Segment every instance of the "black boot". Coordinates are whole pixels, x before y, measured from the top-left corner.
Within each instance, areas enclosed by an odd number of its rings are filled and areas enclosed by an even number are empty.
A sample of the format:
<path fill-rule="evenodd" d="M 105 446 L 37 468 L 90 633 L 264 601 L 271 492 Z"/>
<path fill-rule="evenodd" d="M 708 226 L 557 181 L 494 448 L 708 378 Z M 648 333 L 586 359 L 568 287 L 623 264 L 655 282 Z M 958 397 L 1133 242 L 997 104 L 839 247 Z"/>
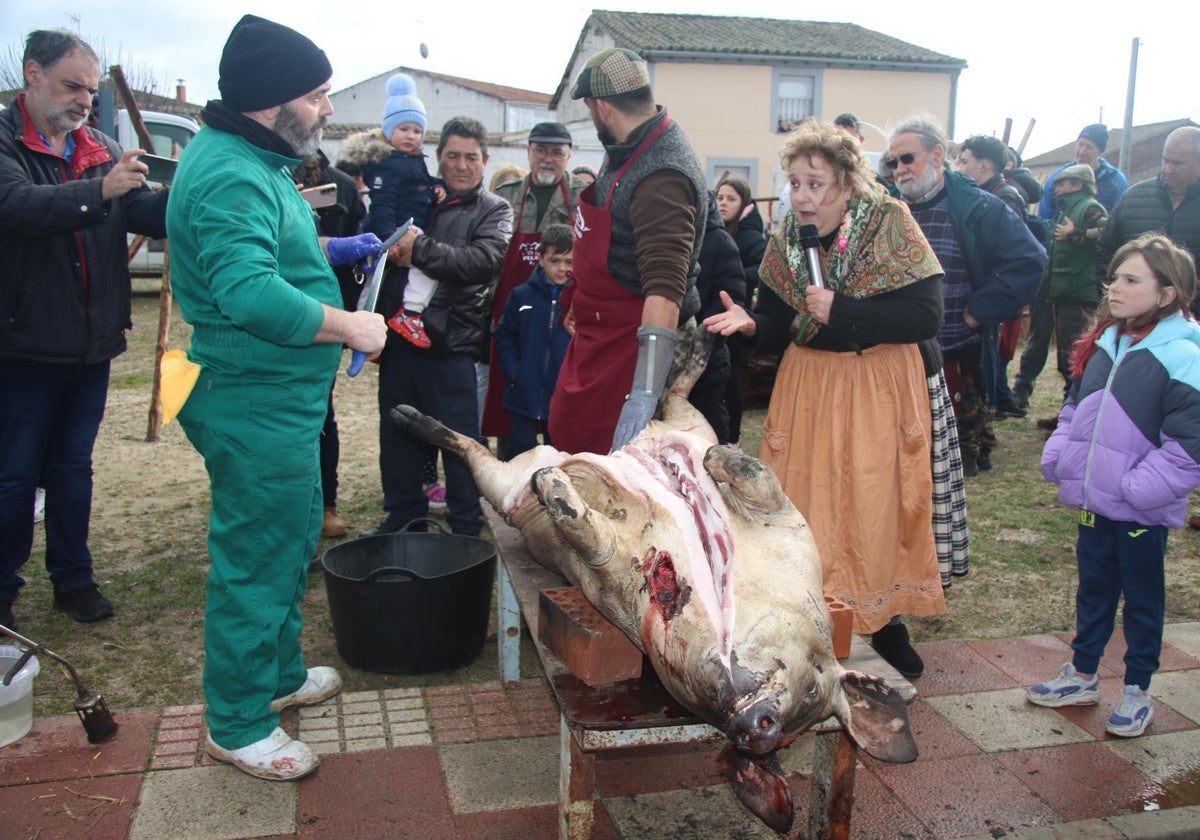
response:
<path fill-rule="evenodd" d="M 923 674 L 924 663 L 910 643 L 907 629 L 902 623 L 885 625 L 873 634 L 870 645 L 886 661 L 905 677 L 919 677 Z"/>

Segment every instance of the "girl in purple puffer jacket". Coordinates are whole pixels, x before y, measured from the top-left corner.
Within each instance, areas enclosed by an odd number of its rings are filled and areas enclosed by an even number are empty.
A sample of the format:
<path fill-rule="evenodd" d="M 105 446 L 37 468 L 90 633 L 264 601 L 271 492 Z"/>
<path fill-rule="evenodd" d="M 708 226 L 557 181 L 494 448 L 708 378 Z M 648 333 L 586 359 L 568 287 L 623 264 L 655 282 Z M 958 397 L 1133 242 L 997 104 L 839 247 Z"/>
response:
<path fill-rule="evenodd" d="M 1119 248 L 1109 266 L 1109 286 L 1095 323 L 1074 345 L 1070 393 L 1042 456 L 1042 473 L 1059 487 L 1060 501 L 1079 508 L 1077 616 L 1073 658 L 1056 677 L 1027 689 L 1029 702 L 1050 707 L 1097 704 L 1099 697 L 1098 665 L 1113 630 L 1118 599 L 1124 594 L 1123 628 L 1127 644 L 1123 693 L 1107 724 L 1107 732 L 1127 738 L 1142 735 L 1154 715 L 1148 684 L 1159 665 L 1165 607 L 1164 559 L 1168 528 L 1183 527 L 1189 495 L 1200 483 L 1200 327 L 1187 315 L 1198 284 L 1193 258 L 1163 235 L 1147 234 Z"/>

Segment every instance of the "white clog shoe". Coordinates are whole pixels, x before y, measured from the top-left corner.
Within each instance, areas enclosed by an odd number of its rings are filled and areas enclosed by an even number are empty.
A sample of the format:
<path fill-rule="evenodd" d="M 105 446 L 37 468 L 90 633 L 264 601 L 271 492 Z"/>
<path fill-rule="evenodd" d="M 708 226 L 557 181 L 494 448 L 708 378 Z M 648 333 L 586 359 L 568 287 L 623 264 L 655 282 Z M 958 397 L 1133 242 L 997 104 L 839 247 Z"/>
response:
<path fill-rule="evenodd" d="M 273 710 L 280 711 L 293 706 L 308 706 L 322 702 L 338 694 L 342 687 L 343 681 L 336 669 L 328 666 L 319 666 L 307 669 L 307 679 L 296 691 L 273 700 L 269 705 Z"/>
<path fill-rule="evenodd" d="M 266 738 L 241 748 L 228 750 L 216 744 L 209 735 L 206 744 L 206 753 L 217 761 L 229 764 L 254 777 L 276 781 L 290 781 L 302 778 L 316 771 L 319 765 L 319 758 L 306 743 L 293 739 L 282 729 L 278 727 Z"/>

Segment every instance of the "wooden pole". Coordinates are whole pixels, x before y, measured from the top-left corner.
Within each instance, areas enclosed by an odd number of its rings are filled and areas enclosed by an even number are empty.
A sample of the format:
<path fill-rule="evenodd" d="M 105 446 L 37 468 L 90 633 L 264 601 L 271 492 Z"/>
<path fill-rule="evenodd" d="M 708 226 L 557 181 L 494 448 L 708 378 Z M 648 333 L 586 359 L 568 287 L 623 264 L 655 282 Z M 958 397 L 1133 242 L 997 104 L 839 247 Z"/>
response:
<path fill-rule="evenodd" d="M 172 294 L 169 269 L 170 259 L 169 242 L 164 243 L 162 282 L 159 299 L 159 328 L 156 346 L 150 407 L 148 413 L 148 423 L 146 437 L 147 442 L 154 442 L 158 441 L 162 420 L 161 381 L 161 362 L 168 344 L 172 302 Z"/>
<path fill-rule="evenodd" d="M 1010 139 L 1013 123 L 1012 118 L 1005 118 L 1005 127 L 1003 132 L 1002 141 L 1006 147 L 1010 144 Z"/>
<path fill-rule="evenodd" d="M 109 74 L 113 84 L 123 101 L 142 149 L 151 154 L 156 154 L 154 144 L 144 124 L 139 108 L 127 83 L 120 65 L 114 65 L 109 68 Z"/>
<path fill-rule="evenodd" d="M 169 267 L 169 243 L 165 243 L 160 291 L 159 325 L 152 379 L 152 388 L 146 436 L 147 443 L 158 441 L 162 418 L 161 391 L 161 363 L 169 338 L 172 297 Z M 151 154 L 156 152 L 153 141 L 146 128 L 138 106 L 124 76 L 122 67 L 114 65 L 109 68 L 109 75 L 125 106 L 142 149 Z M 137 252 L 137 247 L 131 247 L 129 256 L 130 260 Z M 145 241 L 143 237 L 133 244 L 139 247 Z"/>
<path fill-rule="evenodd" d="M 1025 148 L 1035 124 L 1036 120 L 1031 118 L 1022 138 L 1019 145 L 1016 147 L 1017 154 L 1023 157 Z"/>

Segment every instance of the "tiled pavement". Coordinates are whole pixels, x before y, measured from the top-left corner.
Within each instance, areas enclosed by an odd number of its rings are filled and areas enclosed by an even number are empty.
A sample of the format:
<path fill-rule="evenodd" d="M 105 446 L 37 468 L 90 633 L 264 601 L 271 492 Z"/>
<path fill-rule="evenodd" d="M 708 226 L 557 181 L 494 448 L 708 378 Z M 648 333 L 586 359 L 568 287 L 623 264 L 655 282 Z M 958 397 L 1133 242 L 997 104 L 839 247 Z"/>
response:
<path fill-rule="evenodd" d="M 112 743 L 90 747 L 75 716 L 36 720 L 32 733 L 0 751 L 0 839 L 81 838 L 85 840 L 219 840 L 223 838 L 384 838 L 530 840 L 557 836 L 558 722 L 551 695 L 539 679 L 513 685 L 479 684 L 345 694 L 327 705 L 286 713 L 284 727 L 308 741 L 323 756 L 319 773 L 297 784 L 257 781 L 207 759 L 202 752 L 204 727 L 201 707 L 114 711 L 122 728 Z M 864 757 L 858 771 L 852 837 L 889 839 L 1018 837 L 1022 840 L 1116 840 L 1120 838 L 1200 838 L 1200 622 L 1168 626 L 1160 673 L 1154 679 L 1155 719 L 1146 737 L 1124 740 L 1104 735 L 1103 724 L 1120 691 L 1122 667 L 1119 638 L 1101 664 L 1101 706 L 1056 710 L 1026 705 L 1022 688 L 1053 673 L 1070 656 L 1066 638 L 1050 635 L 992 641 L 932 643 L 918 646 L 928 665 L 910 712 L 922 756 L 911 766 L 886 765 Z M 715 766 L 716 744 L 611 752 L 597 762 L 597 839 L 768 838 L 775 836 L 741 809 Z M 801 738 L 783 756 L 798 802 L 805 802 L 811 743 Z"/>

